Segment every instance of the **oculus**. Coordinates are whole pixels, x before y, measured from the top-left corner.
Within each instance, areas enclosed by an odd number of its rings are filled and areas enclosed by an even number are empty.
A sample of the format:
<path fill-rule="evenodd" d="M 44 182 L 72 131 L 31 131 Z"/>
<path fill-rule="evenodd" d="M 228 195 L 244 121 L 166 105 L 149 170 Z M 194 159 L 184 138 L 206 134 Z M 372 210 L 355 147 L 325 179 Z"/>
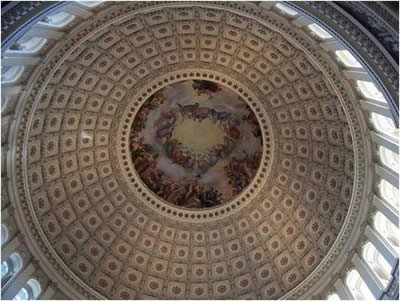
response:
<path fill-rule="evenodd" d="M 208 208 L 223 204 L 233 199 L 249 185 L 258 170 L 262 152 L 262 136 L 258 122 L 253 112 L 243 99 L 231 90 L 214 82 L 202 80 L 188 80 L 169 85 L 156 92 L 147 99 L 136 115 L 131 128 L 130 139 L 130 148 L 132 160 L 137 173 L 150 190 L 166 202 L 177 206 L 189 208 Z"/>

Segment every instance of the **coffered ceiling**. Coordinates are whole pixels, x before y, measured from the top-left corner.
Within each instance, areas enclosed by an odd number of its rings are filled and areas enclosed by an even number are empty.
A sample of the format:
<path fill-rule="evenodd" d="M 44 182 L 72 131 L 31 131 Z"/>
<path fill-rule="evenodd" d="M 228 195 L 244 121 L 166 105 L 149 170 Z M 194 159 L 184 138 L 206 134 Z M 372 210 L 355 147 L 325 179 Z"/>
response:
<path fill-rule="evenodd" d="M 351 98 L 336 71 L 334 63 L 323 56 L 317 42 L 291 28 L 281 16 L 250 4 L 225 2 L 218 4 L 181 3 L 177 4 L 131 2 L 107 5 L 83 25 L 76 28 L 48 52 L 36 76 L 19 126 L 17 139 L 21 143 L 17 165 L 20 175 L 18 188 L 29 224 L 42 255 L 48 259 L 54 273 L 85 298 L 214 298 L 249 298 L 270 299 L 300 297 L 338 257 L 357 214 L 363 185 L 362 139 L 355 144 L 352 137 L 361 137 L 358 121 Z M 184 80 L 207 80 L 228 88 L 238 94 L 254 112 L 262 133 L 262 156 L 256 174 L 248 186 L 231 201 L 215 207 L 202 209 L 184 208 L 170 204 L 151 191 L 137 174 L 129 148 L 129 131 L 140 108 L 150 96 L 166 86 Z"/>

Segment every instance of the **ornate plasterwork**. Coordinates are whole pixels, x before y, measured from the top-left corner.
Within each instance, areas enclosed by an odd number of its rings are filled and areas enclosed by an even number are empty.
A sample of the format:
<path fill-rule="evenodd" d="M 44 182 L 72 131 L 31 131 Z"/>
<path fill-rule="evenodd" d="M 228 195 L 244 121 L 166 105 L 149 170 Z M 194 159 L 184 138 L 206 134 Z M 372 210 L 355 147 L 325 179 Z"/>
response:
<path fill-rule="evenodd" d="M 53 10 L 57 7 L 64 5 L 63 3 L 54 3 L 39 1 L 34 1 L 30 2 L 22 2 L 15 4 L 10 10 L 3 14 L 1 21 L 1 32 L 3 37 L 2 42 L 2 47 L 3 53 L 14 42 L 21 37 L 21 28 L 23 28 L 22 32 L 28 30 L 31 22 L 35 19 L 38 20 L 41 14 L 45 14 Z M 18 32 L 16 35 L 16 30 Z"/>
<path fill-rule="evenodd" d="M 103 12 L 79 28 L 57 47 L 40 69 L 21 116 L 16 144 L 19 206 L 31 235 L 56 272 L 84 298 L 123 297 L 219 298 L 228 297 L 277 298 L 282 297 L 299 298 L 333 265 L 354 227 L 362 196 L 364 167 L 361 135 L 356 112 L 338 76 L 319 53 L 318 48 L 272 14 L 264 14 L 251 4 L 222 3 L 218 4 L 168 4 L 166 9 L 156 8 L 167 4 L 152 3 L 118 4 Z M 254 187 L 254 194 L 232 211 L 232 216 L 221 216 L 216 223 L 208 217 L 199 224 L 168 216 L 168 208 L 157 212 L 137 195 L 127 198 L 132 189 L 116 172 L 122 162 L 118 148 L 123 129 L 123 114 L 129 114 L 127 107 L 143 88 L 151 90 L 154 84 L 167 79 L 172 81 L 196 68 L 193 78 L 216 77 L 243 88 L 243 95 L 253 107 L 270 116 L 273 159 L 269 172 L 265 171 L 265 185 Z M 138 12 L 146 6 L 155 8 L 154 12 Z M 250 14 L 259 20 L 247 18 L 241 14 Z M 108 26 L 91 35 L 108 21 Z"/>
<path fill-rule="evenodd" d="M 339 6 L 350 12 L 353 16 L 357 17 L 357 20 L 371 32 L 380 42 L 393 57 L 395 61 L 398 61 L 399 54 L 398 51 L 399 37 L 398 28 L 399 20 L 394 18 L 394 16 L 390 14 L 384 4 L 377 2 L 371 2 L 364 3 L 353 3 L 353 5 L 346 3 L 338 3 Z"/>
<path fill-rule="evenodd" d="M 296 2 L 290 4 L 299 8 L 310 16 L 322 23 L 335 33 L 335 35 L 353 50 L 360 61 L 364 61 L 367 69 L 376 79 L 384 93 L 393 104 L 391 107 L 393 112 L 394 119 L 397 120 L 397 109 L 399 100 L 398 96 L 399 94 L 398 81 L 399 75 L 398 68 L 398 64 L 382 46 L 377 44 L 374 37 L 367 31 L 359 28 L 340 11 L 336 9 L 334 3 L 319 1 L 311 1 L 307 2 Z"/>

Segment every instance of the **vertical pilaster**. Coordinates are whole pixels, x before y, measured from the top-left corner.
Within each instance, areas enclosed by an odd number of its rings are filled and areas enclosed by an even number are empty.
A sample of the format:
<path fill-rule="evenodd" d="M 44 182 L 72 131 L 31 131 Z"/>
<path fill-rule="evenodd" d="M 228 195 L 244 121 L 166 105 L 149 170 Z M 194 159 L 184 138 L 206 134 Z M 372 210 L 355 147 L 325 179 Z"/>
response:
<path fill-rule="evenodd" d="M 372 140 L 376 143 L 389 149 L 394 152 L 394 153 L 399 154 L 399 148 L 398 141 L 395 141 L 393 138 L 384 136 L 384 135 L 372 131 L 371 134 Z"/>
<path fill-rule="evenodd" d="M 371 242 L 387 261 L 392 267 L 395 266 L 398 259 L 398 256 L 395 250 L 393 249 L 382 235 L 373 229 L 369 226 L 367 226 L 365 232 L 366 235 Z"/>
<path fill-rule="evenodd" d="M 354 263 L 355 267 L 366 284 L 376 299 L 379 299 L 383 292 L 384 288 L 381 282 L 372 269 L 365 261 L 361 260 L 361 259 L 357 253 L 353 255 L 352 262 Z"/>
<path fill-rule="evenodd" d="M 393 185 L 393 186 L 398 187 L 399 181 L 399 177 L 398 173 L 393 172 L 388 169 L 383 167 L 378 164 L 375 164 L 375 170 L 378 175 Z"/>
<path fill-rule="evenodd" d="M 354 296 L 351 293 L 347 286 L 346 287 L 341 279 L 339 279 L 334 283 L 334 287 L 336 288 L 337 293 L 339 296 L 341 300 L 355 300 Z"/>
<path fill-rule="evenodd" d="M 6 299 L 10 300 L 13 299 L 18 292 L 27 282 L 32 275 L 35 270 L 34 264 L 30 263 L 26 266 L 26 268 L 19 272 L 15 279 L 12 280 L 12 282 L 2 295 L 2 299 Z"/>
<path fill-rule="evenodd" d="M 397 227 L 399 227 L 399 221 L 398 210 L 386 201 L 382 200 L 376 196 L 374 196 L 373 201 L 374 206 L 382 213 Z"/>

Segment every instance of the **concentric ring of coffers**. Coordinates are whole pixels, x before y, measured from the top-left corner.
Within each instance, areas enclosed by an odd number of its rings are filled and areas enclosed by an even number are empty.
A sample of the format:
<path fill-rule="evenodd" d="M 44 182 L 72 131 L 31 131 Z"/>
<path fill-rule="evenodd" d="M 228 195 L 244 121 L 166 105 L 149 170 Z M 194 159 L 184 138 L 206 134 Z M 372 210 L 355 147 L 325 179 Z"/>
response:
<path fill-rule="evenodd" d="M 352 194 L 355 163 L 350 129 L 341 103 L 328 82 L 304 54 L 280 34 L 255 21 L 224 10 L 195 7 L 163 9 L 141 14 L 105 28 L 75 49 L 57 69 L 40 98 L 31 117 L 27 152 L 28 156 L 27 167 L 29 193 L 36 216 L 51 246 L 63 262 L 86 284 L 102 296 L 123 298 L 146 297 L 216 298 L 231 297 L 278 298 L 289 292 L 310 274 L 330 249 L 344 222 Z M 181 81 L 184 74 L 190 79 L 220 81 L 246 93 L 247 102 L 268 113 L 273 134 L 272 149 L 274 159 L 262 186 L 252 187 L 254 195 L 249 202 L 240 200 L 235 206 L 233 215 L 224 215 L 215 222 L 206 214 L 173 211 L 170 207 L 146 202 L 148 195 L 133 172 L 130 176 L 137 182 L 127 183 L 122 168 L 133 165 L 121 157 L 123 148 L 129 150 L 128 142 L 121 139 L 127 135 L 135 113 L 151 93 L 172 82 Z M 135 107 L 133 112 L 126 111 L 126 105 Z M 192 71 L 197 66 L 203 66 L 204 71 Z M 191 219 L 203 222 L 188 224 Z"/>

